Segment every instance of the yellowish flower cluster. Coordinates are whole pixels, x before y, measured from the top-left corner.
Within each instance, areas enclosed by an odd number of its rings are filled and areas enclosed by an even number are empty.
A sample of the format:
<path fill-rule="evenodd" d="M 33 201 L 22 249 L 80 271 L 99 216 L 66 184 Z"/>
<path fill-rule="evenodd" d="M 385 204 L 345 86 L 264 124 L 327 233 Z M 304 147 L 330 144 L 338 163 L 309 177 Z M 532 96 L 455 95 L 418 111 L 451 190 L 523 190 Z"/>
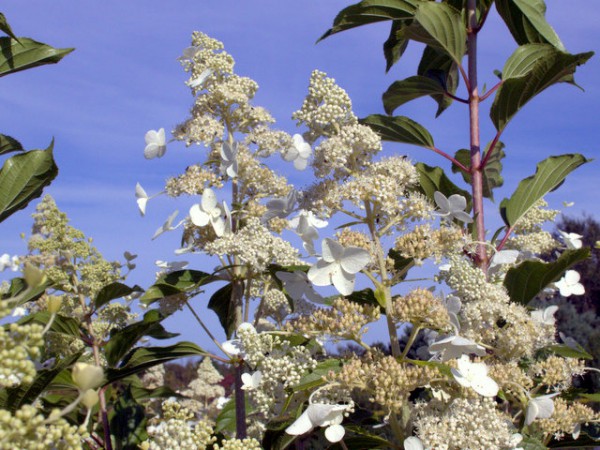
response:
<path fill-rule="evenodd" d="M 390 315 L 396 322 L 409 322 L 416 326 L 421 326 L 432 329 L 441 330 L 448 330 L 450 325 L 448 313 L 445 307 L 439 298 L 435 297 L 431 291 L 426 289 L 418 288 L 408 293 L 406 296 L 399 296 L 392 299 L 393 310 Z"/>
<path fill-rule="evenodd" d="M 227 439 L 222 441 L 220 445 L 215 443 L 213 446 L 213 450 L 262 450 L 262 448 L 257 440 L 253 438 L 246 438 L 244 439 Z"/>
<path fill-rule="evenodd" d="M 5 327 L 0 327 L 0 375 L 0 388 L 5 387 L 12 387 L 23 383 L 27 384 L 32 382 L 36 374 L 35 364 L 31 359 L 39 359 L 40 355 L 40 348 L 43 344 L 43 327 L 37 324 L 20 325 L 16 323 L 12 323 Z"/>
<path fill-rule="evenodd" d="M 564 358 L 559 356 L 551 355 L 546 359 L 535 363 L 530 370 L 535 375 L 541 377 L 540 381 L 543 385 L 557 389 L 562 390 L 568 389 L 572 385 L 573 377 L 583 375 L 585 371 L 585 361 L 571 358 Z"/>
<path fill-rule="evenodd" d="M 568 402 L 560 397 L 554 400 L 554 410 L 551 417 L 546 419 L 541 419 L 535 422 L 538 428 L 546 435 L 552 435 L 557 439 L 562 439 L 566 433 L 571 434 L 576 433 L 579 429 L 581 424 L 586 424 L 592 421 L 600 421 L 600 415 L 591 408 L 579 402 Z"/>
<path fill-rule="evenodd" d="M 172 197 L 177 197 L 184 194 L 191 195 L 201 195 L 206 187 L 214 187 L 221 188 L 223 185 L 222 177 L 212 172 L 208 171 L 201 165 L 192 165 L 187 167 L 184 173 L 176 177 L 171 178 L 167 180 L 165 189 L 168 195 Z"/>

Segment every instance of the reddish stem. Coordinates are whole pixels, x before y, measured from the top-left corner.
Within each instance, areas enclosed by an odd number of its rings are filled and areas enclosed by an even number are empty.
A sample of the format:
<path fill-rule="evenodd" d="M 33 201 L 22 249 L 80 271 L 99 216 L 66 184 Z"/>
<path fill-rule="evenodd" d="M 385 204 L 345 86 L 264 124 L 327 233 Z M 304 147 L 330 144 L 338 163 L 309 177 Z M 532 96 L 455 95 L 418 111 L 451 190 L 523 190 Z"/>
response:
<path fill-rule="evenodd" d="M 503 80 L 501 80 L 480 98 L 480 102 L 485 100 L 493 93 L 503 84 Z"/>
<path fill-rule="evenodd" d="M 455 165 L 460 168 L 460 169 L 466 173 L 471 173 L 470 169 L 466 167 L 461 163 L 457 160 L 445 152 L 434 147 L 430 147 L 431 150 L 452 162 Z"/>
<path fill-rule="evenodd" d="M 501 135 L 501 134 L 500 130 L 495 136 L 489 147 L 489 148 L 484 157 L 483 161 L 481 163 L 481 169 L 483 170 L 486 166 L 491 156 L 492 155 Z"/>

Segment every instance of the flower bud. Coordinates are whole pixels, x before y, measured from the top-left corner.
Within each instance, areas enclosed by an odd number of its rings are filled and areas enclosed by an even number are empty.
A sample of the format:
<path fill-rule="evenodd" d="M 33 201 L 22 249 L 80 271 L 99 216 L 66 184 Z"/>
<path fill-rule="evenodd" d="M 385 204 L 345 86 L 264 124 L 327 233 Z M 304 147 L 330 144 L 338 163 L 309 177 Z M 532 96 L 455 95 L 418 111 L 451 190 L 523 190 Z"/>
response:
<path fill-rule="evenodd" d="M 100 386 L 104 380 L 104 373 L 103 368 L 93 365 L 81 362 L 75 364 L 72 370 L 72 378 L 74 383 L 78 386 L 81 391 L 86 391 Z"/>
<path fill-rule="evenodd" d="M 99 396 L 96 390 L 92 389 L 88 389 L 84 394 L 81 399 L 82 404 L 88 409 L 90 409 L 97 404 L 99 400 Z"/>
<path fill-rule="evenodd" d="M 24 278 L 28 286 L 32 288 L 39 286 L 45 282 L 46 278 L 45 274 L 41 270 L 34 266 L 30 264 L 25 264 L 23 271 Z"/>
<path fill-rule="evenodd" d="M 49 296 L 47 302 L 47 309 L 51 314 L 55 314 L 59 311 L 62 304 L 62 298 L 57 296 Z"/>

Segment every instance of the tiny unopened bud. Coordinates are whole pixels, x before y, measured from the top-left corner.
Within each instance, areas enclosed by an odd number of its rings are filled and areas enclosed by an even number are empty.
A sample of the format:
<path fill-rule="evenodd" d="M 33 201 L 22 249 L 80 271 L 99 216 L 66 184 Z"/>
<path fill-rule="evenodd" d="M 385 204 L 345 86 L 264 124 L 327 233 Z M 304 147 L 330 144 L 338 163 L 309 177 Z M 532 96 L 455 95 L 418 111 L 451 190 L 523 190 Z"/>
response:
<path fill-rule="evenodd" d="M 23 274 L 27 284 L 30 287 L 36 287 L 42 285 L 46 281 L 46 277 L 42 271 L 36 267 L 30 264 L 25 264 L 23 271 Z"/>
<path fill-rule="evenodd" d="M 138 445 L 141 450 L 149 450 L 150 446 L 150 443 L 147 441 L 145 441 Z"/>
<path fill-rule="evenodd" d="M 81 399 L 82 404 L 88 409 L 90 409 L 97 404 L 99 400 L 99 396 L 96 390 L 92 389 L 88 389 L 84 394 Z"/>
<path fill-rule="evenodd" d="M 62 303 L 62 298 L 57 296 L 49 296 L 47 302 L 47 309 L 51 314 L 55 314 L 56 313 L 60 310 Z"/>
<path fill-rule="evenodd" d="M 104 368 L 81 362 L 75 364 L 72 370 L 72 378 L 74 383 L 78 386 L 81 391 L 85 391 L 99 387 L 104 380 Z"/>

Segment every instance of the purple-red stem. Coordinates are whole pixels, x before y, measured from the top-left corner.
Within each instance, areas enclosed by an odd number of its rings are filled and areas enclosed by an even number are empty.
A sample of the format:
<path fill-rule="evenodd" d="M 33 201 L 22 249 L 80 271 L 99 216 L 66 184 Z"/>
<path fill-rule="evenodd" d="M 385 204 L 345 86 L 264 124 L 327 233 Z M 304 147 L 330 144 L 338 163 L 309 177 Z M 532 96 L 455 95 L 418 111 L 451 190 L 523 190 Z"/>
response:
<path fill-rule="evenodd" d="M 483 170 L 487 164 L 491 156 L 492 155 L 501 135 L 501 131 L 499 131 L 495 136 L 489 147 L 488 151 L 487 151 L 481 164 L 481 169 Z"/>
<path fill-rule="evenodd" d="M 469 103 L 470 135 L 471 179 L 473 202 L 473 214 L 475 221 L 477 240 L 481 243 L 477 244 L 475 259 L 478 266 L 485 271 L 487 267 L 487 252 L 484 244 L 485 238 L 484 212 L 483 205 L 483 169 L 481 163 L 480 131 L 479 122 L 479 104 L 480 100 L 478 92 L 477 67 L 477 38 L 478 26 L 476 14 L 476 0 L 468 0 L 468 32 L 467 43 Z"/>
<path fill-rule="evenodd" d="M 431 150 L 452 162 L 452 163 L 458 167 L 463 171 L 466 173 L 470 173 L 470 170 L 457 160 L 445 152 L 434 147 L 429 147 Z"/>

